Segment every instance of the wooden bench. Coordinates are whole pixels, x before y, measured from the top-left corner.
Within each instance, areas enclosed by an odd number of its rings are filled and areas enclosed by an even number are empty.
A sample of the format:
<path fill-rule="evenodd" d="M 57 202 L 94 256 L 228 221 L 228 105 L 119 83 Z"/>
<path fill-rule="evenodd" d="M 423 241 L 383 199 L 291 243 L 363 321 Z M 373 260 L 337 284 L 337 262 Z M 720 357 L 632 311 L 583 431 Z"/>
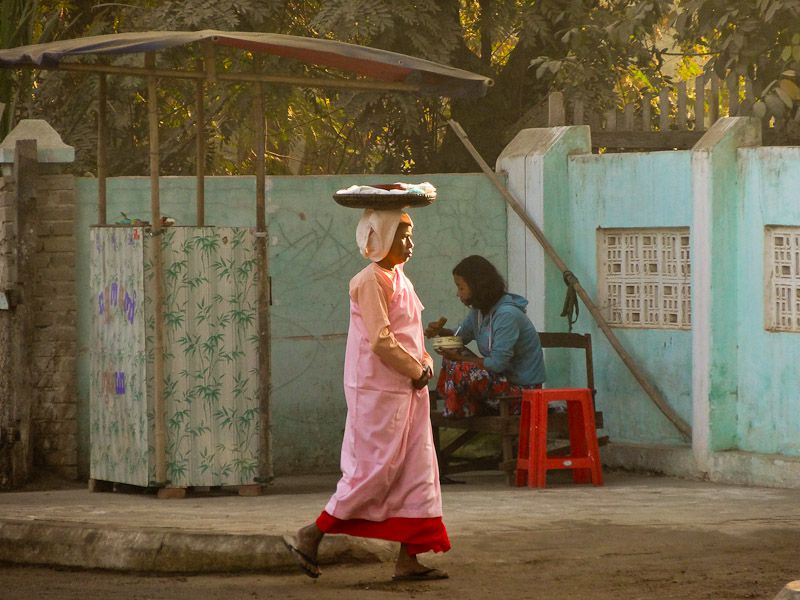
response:
<path fill-rule="evenodd" d="M 499 469 L 506 472 L 509 484 L 511 484 L 516 461 L 515 445 L 519 429 L 519 416 L 511 414 L 509 401 L 520 397 L 500 397 L 500 414 L 491 416 L 475 416 L 463 418 L 445 417 L 432 396 L 431 420 L 440 473 L 443 480 L 447 479 L 449 475 L 470 471 Z M 591 334 L 539 332 L 542 348 L 561 348 L 580 349 L 584 351 L 586 370 L 586 386 L 595 393 L 592 357 Z M 459 457 L 454 454 L 479 434 L 498 434 L 501 439 L 501 455 L 479 457 Z M 567 439 L 568 425 L 566 413 L 556 413 L 549 416 L 549 430 L 561 438 Z M 440 427 L 464 431 L 443 449 L 440 444 Z M 602 429 L 603 423 L 602 413 L 596 412 L 596 427 Z M 568 450 L 568 442 L 564 447 L 556 449 L 550 452 L 554 454 Z M 600 438 L 601 446 L 608 438 Z"/>

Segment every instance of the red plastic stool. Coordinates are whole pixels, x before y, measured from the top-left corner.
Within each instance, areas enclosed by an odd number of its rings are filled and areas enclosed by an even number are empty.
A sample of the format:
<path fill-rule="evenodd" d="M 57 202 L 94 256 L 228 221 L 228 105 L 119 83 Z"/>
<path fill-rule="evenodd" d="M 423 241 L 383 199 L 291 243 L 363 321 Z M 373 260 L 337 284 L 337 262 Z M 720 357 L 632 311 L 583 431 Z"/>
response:
<path fill-rule="evenodd" d="M 596 429 L 592 392 L 589 388 L 523 389 L 520 419 L 519 448 L 515 476 L 516 486 L 545 487 L 547 470 L 572 469 L 575 483 L 592 483 L 598 487 L 603 483 Z M 569 426 L 570 456 L 547 456 L 548 407 L 550 402 L 566 402 Z"/>

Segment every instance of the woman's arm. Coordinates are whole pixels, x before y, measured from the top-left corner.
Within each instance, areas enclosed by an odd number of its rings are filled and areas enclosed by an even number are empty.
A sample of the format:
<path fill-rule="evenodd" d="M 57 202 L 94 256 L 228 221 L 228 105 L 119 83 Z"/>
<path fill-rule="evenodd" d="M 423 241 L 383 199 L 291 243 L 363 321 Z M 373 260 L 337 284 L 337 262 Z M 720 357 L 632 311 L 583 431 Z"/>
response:
<path fill-rule="evenodd" d="M 391 295 L 391 284 L 387 282 L 388 287 L 384 289 L 377 277 L 368 276 L 356 280 L 350 291 L 352 300 L 359 306 L 371 349 L 390 367 L 414 381 L 419 381 L 422 375 L 427 372 L 427 367 L 409 353 L 396 338 L 391 330 L 388 314 L 388 301 L 387 294 Z"/>

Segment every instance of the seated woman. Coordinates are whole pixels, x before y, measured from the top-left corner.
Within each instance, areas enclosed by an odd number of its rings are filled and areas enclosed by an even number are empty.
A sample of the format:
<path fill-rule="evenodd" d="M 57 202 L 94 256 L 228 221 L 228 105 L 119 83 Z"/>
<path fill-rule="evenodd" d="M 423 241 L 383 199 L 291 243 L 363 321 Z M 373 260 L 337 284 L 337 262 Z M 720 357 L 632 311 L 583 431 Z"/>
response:
<path fill-rule="evenodd" d="M 527 300 L 521 296 L 507 292 L 505 281 L 494 266 L 482 256 L 472 255 L 460 261 L 452 271 L 458 297 L 471 310 L 454 332 L 443 327 L 444 319 L 428 324 L 424 332 L 427 338 L 443 335 L 459 335 L 465 344 L 475 340 L 482 356 L 477 356 L 468 350 L 441 349 L 437 351 L 445 357 L 436 388 L 445 401 L 444 416 L 461 417 L 483 414 L 497 414 L 499 405 L 498 395 L 521 395 L 521 389 L 540 387 L 545 378 L 543 353 L 538 333 L 526 313 Z M 519 412 L 519 402 L 511 410 Z"/>

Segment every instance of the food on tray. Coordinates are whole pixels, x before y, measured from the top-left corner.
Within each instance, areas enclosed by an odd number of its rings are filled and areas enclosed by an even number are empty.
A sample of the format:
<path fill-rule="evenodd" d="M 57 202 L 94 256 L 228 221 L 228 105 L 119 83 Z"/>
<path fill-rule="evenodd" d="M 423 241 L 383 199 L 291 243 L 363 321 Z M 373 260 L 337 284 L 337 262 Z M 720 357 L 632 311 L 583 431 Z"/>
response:
<path fill-rule="evenodd" d="M 438 336 L 431 339 L 434 349 L 459 349 L 463 347 L 463 339 L 459 336 Z"/>
<path fill-rule="evenodd" d="M 337 191 L 337 195 L 364 194 L 389 194 L 393 195 L 404 194 L 436 195 L 436 188 L 427 182 L 416 184 L 403 183 L 385 184 L 361 185 L 354 185 L 342 190 Z"/>

